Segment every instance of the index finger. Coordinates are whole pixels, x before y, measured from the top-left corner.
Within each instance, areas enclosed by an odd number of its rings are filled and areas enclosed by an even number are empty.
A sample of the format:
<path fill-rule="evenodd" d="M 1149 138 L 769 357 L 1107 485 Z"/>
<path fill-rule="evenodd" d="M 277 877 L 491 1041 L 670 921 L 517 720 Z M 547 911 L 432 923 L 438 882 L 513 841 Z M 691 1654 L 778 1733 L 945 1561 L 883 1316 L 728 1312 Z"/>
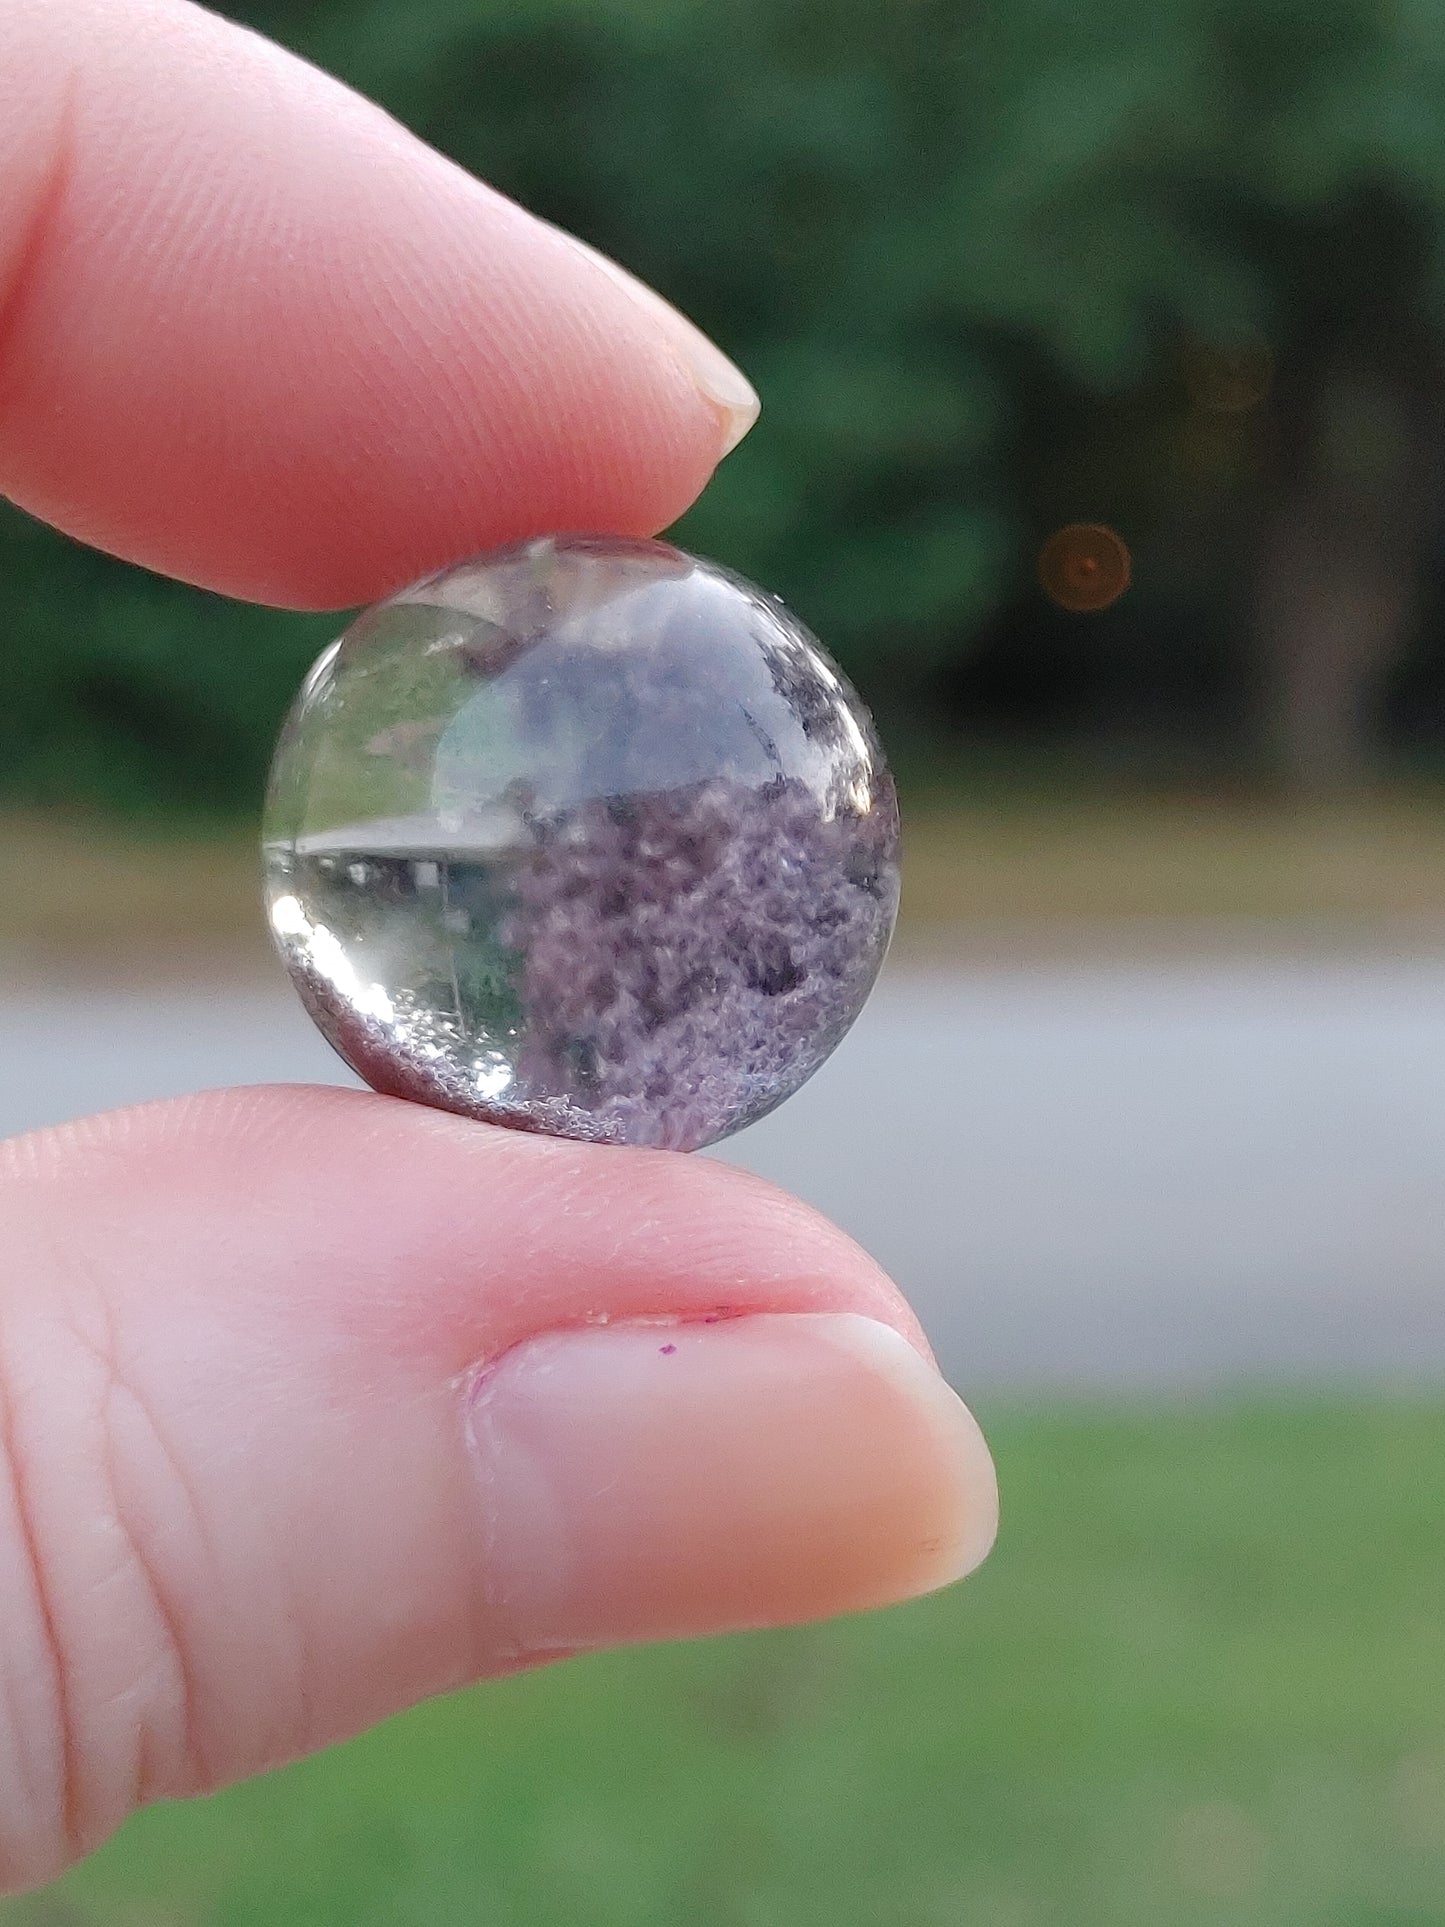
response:
<path fill-rule="evenodd" d="M 464 173 L 340 84 L 253 34 L 177 0 L 0 0 L 0 493 L 77 537 L 137 562 L 232 595 L 296 606 L 338 606 L 370 600 L 457 555 L 552 528 L 654 534 L 688 505 L 757 413 L 751 388 L 718 350 L 642 285 Z"/>

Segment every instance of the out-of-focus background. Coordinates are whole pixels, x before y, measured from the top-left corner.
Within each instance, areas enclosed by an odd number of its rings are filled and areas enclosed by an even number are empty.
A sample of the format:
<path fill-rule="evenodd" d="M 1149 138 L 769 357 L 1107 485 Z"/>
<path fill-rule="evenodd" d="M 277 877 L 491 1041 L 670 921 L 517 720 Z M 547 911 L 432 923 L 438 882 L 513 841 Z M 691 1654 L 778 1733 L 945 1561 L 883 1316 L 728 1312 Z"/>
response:
<path fill-rule="evenodd" d="M 881 990 L 832 1064 L 786 1109 L 723 1149 L 828 1209 L 895 1271 L 998 1448 L 1006 1522 L 991 1566 L 958 1593 L 852 1625 L 586 1661 L 433 1706 L 332 1755 L 201 1805 L 148 1814 L 59 1889 L 0 1909 L 18 1927 L 451 1927 L 873 1927 L 1416 1927 L 1445 1922 L 1445 116 L 1445 0 L 339 0 L 260 0 L 227 9 L 353 81 L 458 160 L 630 265 L 711 330 L 760 386 L 765 415 L 678 534 L 783 594 L 835 650 L 877 712 L 899 772 L 909 834 L 903 928 Z M 0 1130 L 217 1081 L 344 1077 L 278 978 L 255 901 L 254 816 L 274 729 L 305 667 L 339 622 L 248 609 L 150 578 L 0 511 L 0 600 L 8 672 L 0 718 Z"/>

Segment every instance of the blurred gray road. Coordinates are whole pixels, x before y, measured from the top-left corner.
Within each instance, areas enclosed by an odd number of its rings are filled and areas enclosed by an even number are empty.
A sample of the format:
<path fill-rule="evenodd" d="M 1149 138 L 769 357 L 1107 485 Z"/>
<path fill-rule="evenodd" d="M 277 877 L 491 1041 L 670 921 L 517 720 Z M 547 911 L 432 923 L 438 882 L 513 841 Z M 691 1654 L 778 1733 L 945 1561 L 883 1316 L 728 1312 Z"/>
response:
<path fill-rule="evenodd" d="M 794 1189 L 841 1222 L 888 1266 L 915 1301 L 951 1378 L 966 1388 L 1170 1388 L 1244 1379 L 1437 1378 L 1445 1366 L 1445 951 L 1413 958 L 1303 958 L 1028 964 L 927 975 L 894 970 L 837 1056 L 797 1098 L 721 1153 Z M 281 983 L 140 991 L 0 985 L 0 1135 L 101 1107 L 227 1082 L 349 1079 Z"/>

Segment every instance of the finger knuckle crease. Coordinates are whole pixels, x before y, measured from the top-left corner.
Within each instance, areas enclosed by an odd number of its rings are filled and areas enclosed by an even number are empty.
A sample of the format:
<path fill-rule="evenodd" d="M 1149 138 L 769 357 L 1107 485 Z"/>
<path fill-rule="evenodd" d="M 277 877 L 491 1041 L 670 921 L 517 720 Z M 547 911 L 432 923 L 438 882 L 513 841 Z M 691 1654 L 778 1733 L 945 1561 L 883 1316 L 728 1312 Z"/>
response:
<path fill-rule="evenodd" d="M 153 1798 L 190 1791 L 207 1782 L 196 1748 L 193 1667 L 183 1619 L 156 1558 L 145 1520 L 164 1517 L 168 1538 L 185 1545 L 187 1561 L 205 1558 L 193 1494 L 157 1417 L 120 1363 L 113 1329 L 100 1292 L 66 1289 L 64 1314 L 46 1328 L 42 1367 L 0 1317 L 0 1539 L 19 1616 L 0 1647 L 0 1769 L 13 1764 L 0 1789 L 0 1889 L 47 1878 L 94 1846 L 129 1809 Z M 58 1402 L 44 1394 L 60 1382 L 66 1390 Z"/>

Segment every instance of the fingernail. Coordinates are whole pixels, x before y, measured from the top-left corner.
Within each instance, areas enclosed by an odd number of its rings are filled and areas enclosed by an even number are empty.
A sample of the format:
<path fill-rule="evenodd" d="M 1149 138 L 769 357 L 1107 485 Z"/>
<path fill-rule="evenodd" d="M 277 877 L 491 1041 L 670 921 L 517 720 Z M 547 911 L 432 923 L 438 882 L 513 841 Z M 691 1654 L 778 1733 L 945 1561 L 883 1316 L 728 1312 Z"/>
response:
<path fill-rule="evenodd" d="M 482 1378 L 471 1407 L 472 1440 L 482 1495 L 489 1604 L 504 1643 L 517 1653 L 581 1649 L 801 1620 L 885 1604 L 932 1590 L 964 1575 L 983 1559 L 995 1534 L 997 1496 L 989 1453 L 970 1414 L 929 1363 L 891 1327 L 854 1314 L 770 1314 L 675 1327 L 586 1328 L 544 1336 L 515 1348 Z"/>
<path fill-rule="evenodd" d="M 585 256 L 661 324 L 674 351 L 684 363 L 696 385 L 721 418 L 723 437 L 719 460 L 737 447 L 759 416 L 761 402 L 748 379 L 707 336 L 659 294 L 613 260 L 571 234 L 556 230 L 564 240 Z"/>

